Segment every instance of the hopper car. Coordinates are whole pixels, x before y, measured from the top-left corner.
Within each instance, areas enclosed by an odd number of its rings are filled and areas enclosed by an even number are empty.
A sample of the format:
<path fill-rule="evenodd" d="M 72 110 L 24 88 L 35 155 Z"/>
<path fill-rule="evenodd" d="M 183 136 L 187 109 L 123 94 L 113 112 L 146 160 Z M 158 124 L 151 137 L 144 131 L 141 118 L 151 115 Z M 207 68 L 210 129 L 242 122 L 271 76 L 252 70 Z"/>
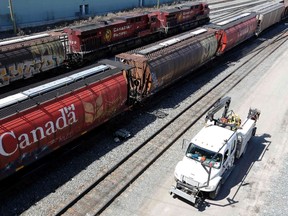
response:
<path fill-rule="evenodd" d="M 20 38 L 4 41 L 0 41 L 0 87 L 7 85 L 11 82 L 21 79 L 26 79 L 33 76 L 38 73 L 48 71 L 63 65 L 66 58 L 66 54 L 63 48 L 65 43 L 63 38 L 60 33 L 54 32 L 56 33 L 46 33 Z"/>
<path fill-rule="evenodd" d="M 208 25 L 206 28 L 211 29 L 215 29 L 216 31 L 216 37 L 218 41 L 218 47 L 216 55 L 220 55 L 246 40 L 255 35 L 257 24 L 256 14 L 257 13 L 253 12 L 251 13 L 243 13 L 232 18 L 213 24 Z"/>
<path fill-rule="evenodd" d="M 0 41 L 0 87 L 7 85 L 12 82 L 21 79 L 26 79 L 36 74 L 63 66 L 76 67 L 82 66 L 87 59 L 92 60 L 98 57 L 102 57 L 109 52 L 122 49 L 131 49 L 145 41 L 149 41 L 176 33 L 209 22 L 209 14 L 210 10 L 207 3 L 199 2 L 186 4 L 179 7 L 170 9 L 129 15 L 114 18 L 113 20 L 100 22 L 74 27 L 67 27 L 61 32 L 47 32 L 42 34 L 17 38 L 9 40 Z"/>
<path fill-rule="evenodd" d="M 283 8 L 283 3 L 268 2 L 268 3 L 258 6 L 256 6 L 245 11 L 250 12 L 252 11 L 257 13 L 256 17 L 257 21 L 257 27 L 255 33 L 257 37 L 263 30 L 264 30 L 268 28 L 276 23 L 280 22 L 281 20 L 287 16 L 287 11 L 285 11 L 285 5 Z"/>
<path fill-rule="evenodd" d="M 156 43 L 128 52 L 116 55 L 116 60 L 135 67 L 131 68 L 131 77 L 133 81 L 131 83 L 131 92 L 133 92 L 135 100 L 140 101 L 164 88 L 194 70 L 212 59 L 215 55 L 218 46 L 217 39 L 215 36 L 215 30 L 211 29 L 198 28 L 198 29 L 183 35 Z"/>

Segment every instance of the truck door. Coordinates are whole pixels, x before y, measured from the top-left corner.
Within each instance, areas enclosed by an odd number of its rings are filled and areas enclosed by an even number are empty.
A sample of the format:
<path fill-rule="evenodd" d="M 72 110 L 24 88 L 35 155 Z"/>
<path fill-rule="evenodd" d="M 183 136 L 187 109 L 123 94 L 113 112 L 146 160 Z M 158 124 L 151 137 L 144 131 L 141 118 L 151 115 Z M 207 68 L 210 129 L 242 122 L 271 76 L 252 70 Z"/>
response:
<path fill-rule="evenodd" d="M 226 149 L 224 154 L 223 163 L 223 171 L 226 172 L 224 171 L 228 169 L 229 155 L 229 149 Z"/>
<path fill-rule="evenodd" d="M 232 143 L 229 150 L 229 165 L 228 163 L 229 168 L 233 166 L 234 165 L 235 155 L 237 143 L 237 141 L 235 138 L 232 142 Z"/>
<path fill-rule="evenodd" d="M 235 139 L 231 141 L 231 145 L 225 150 L 223 164 L 223 168 L 227 170 L 228 169 L 229 169 L 233 166 L 235 157 L 236 146 L 237 142 L 236 139 Z"/>

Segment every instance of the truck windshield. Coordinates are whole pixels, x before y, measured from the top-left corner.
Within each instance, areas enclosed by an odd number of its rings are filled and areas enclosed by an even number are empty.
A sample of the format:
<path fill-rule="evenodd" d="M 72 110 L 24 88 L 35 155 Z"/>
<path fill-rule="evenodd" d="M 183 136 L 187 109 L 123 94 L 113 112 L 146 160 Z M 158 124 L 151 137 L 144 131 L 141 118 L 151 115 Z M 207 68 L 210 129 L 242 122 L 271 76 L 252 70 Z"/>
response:
<path fill-rule="evenodd" d="M 204 165 L 219 169 L 221 165 L 222 159 L 222 154 L 211 151 L 200 147 L 192 143 L 191 142 L 187 150 L 186 155 L 187 157 L 200 162 Z"/>

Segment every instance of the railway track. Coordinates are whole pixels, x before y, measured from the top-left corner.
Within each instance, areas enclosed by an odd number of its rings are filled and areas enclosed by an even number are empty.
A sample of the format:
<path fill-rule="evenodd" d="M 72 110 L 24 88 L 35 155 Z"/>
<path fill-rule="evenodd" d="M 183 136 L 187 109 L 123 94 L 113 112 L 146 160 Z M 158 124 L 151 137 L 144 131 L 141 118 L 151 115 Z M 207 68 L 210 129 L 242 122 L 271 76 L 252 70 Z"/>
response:
<path fill-rule="evenodd" d="M 213 22 L 215 23 L 222 20 L 239 14 L 244 10 L 246 10 L 252 7 L 254 7 L 263 3 L 268 2 L 266 1 L 256 1 L 250 2 L 250 1 L 248 2 L 244 2 L 226 5 L 224 6 L 212 8 L 210 11 L 210 16 L 211 22 Z"/>
<path fill-rule="evenodd" d="M 199 97 L 189 105 L 181 112 L 156 132 L 147 140 L 121 160 L 117 165 L 106 171 L 103 175 L 95 177 L 95 181 L 85 189 L 79 189 L 79 191 L 75 191 L 76 196 L 67 197 L 65 203 L 61 203 L 58 210 L 52 210 L 48 213 L 59 215 L 99 215 L 104 210 L 133 182 L 147 169 L 192 126 L 196 122 L 207 112 L 218 98 L 224 96 L 240 82 L 269 56 L 288 40 L 287 30 L 278 36 L 264 42 L 261 47 L 249 54 L 249 58 L 210 89 Z"/>
<path fill-rule="evenodd" d="M 251 7 L 262 4 L 262 3 L 269 2 L 266 0 L 260 0 L 256 1 L 252 1 L 254 2 L 249 1 L 243 2 L 237 2 L 233 3 L 229 2 L 223 2 L 229 4 L 222 4 L 222 2 L 215 3 L 213 4 L 209 3 L 209 5 L 213 5 L 212 6 L 210 10 L 211 11 L 210 14 L 217 14 L 229 11 L 229 10 L 238 9 L 243 9 Z M 215 6 L 218 5 L 220 6 Z"/>

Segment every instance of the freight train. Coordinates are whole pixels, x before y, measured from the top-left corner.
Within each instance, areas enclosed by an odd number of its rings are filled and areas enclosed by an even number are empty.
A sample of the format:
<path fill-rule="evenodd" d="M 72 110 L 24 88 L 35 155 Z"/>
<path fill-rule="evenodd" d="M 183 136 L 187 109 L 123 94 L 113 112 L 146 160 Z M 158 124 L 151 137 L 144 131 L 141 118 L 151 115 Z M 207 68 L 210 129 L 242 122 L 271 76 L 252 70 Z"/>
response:
<path fill-rule="evenodd" d="M 282 17 L 285 9 L 279 10 L 275 7 L 271 7 L 276 3 L 271 5 L 265 5 L 266 10 L 262 9 L 261 16 L 255 12 L 246 12 L 226 20 L 199 28 L 176 37 L 163 40 L 116 56 L 116 61 L 104 60 L 85 68 L 77 70 L 52 81 L 0 99 L 0 180 L 49 153 L 123 112 L 135 104 L 144 100 L 202 65 L 223 54 L 248 38 L 267 27 L 281 20 L 269 19 L 274 12 L 274 17 L 280 12 Z"/>
<path fill-rule="evenodd" d="M 135 100 L 141 101 L 145 98 L 150 96 L 174 82 L 183 77 L 210 61 L 217 56 L 222 55 L 229 50 L 255 35 L 257 35 L 265 29 L 274 24 L 280 22 L 282 18 L 288 16 L 283 3 L 267 3 L 259 7 L 251 9 L 247 12 L 242 13 L 233 17 L 201 27 L 190 32 L 181 34 L 179 36 L 158 42 L 127 52 L 116 55 L 116 60 L 124 63 L 133 67 L 131 70 L 131 75 L 133 80 L 131 88 L 133 89 Z"/>
<path fill-rule="evenodd" d="M 162 38 L 209 22 L 209 14 L 210 10 L 207 3 L 200 2 L 194 2 L 196 3 L 186 4 L 179 7 L 170 9 L 144 13 L 134 14 L 114 18 L 113 20 L 101 22 L 74 27 L 67 27 L 61 32 L 47 32 L 42 34 L 14 39 L 0 42 L 0 87 L 7 85 L 16 80 L 28 78 L 38 73 L 54 69 L 67 64 L 75 66 L 88 59 L 94 59 L 107 53 L 115 50 L 119 50 L 123 48 L 130 49 L 146 41 L 156 40 L 154 38 Z"/>

